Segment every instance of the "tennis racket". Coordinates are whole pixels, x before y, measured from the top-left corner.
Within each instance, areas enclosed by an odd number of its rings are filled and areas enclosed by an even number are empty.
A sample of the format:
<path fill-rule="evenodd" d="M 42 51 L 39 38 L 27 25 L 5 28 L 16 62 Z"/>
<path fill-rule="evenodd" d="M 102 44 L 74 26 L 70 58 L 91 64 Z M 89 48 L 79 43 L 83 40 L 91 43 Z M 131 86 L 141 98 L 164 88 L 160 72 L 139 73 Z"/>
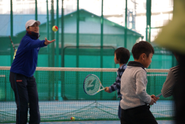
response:
<path fill-rule="evenodd" d="M 100 80 L 97 76 L 93 74 L 88 74 L 90 75 L 87 75 L 84 81 L 83 86 L 84 92 L 89 95 L 94 95 L 101 91 L 105 89 L 102 84 Z"/>
<path fill-rule="evenodd" d="M 14 45 L 13 41 L 12 40 L 10 35 L 9 37 L 14 50 L 14 54 L 13 58 L 14 60 L 17 50 Z"/>

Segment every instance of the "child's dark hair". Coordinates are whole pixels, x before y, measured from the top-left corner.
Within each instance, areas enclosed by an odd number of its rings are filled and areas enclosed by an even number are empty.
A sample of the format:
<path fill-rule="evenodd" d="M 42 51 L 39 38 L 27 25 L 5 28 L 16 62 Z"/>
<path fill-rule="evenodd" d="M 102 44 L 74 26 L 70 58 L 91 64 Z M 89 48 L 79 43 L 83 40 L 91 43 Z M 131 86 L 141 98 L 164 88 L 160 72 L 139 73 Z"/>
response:
<path fill-rule="evenodd" d="M 154 54 L 154 50 L 151 44 L 146 41 L 141 41 L 137 43 L 133 46 L 132 51 L 132 52 L 134 59 L 139 59 L 140 55 L 143 53 L 145 53 L 148 58 L 150 53 Z"/>
<path fill-rule="evenodd" d="M 120 47 L 116 49 L 114 53 L 115 55 L 116 53 L 116 59 L 120 61 L 118 62 L 121 64 L 126 64 L 128 61 L 130 57 L 130 53 L 129 50 L 123 47 Z"/>

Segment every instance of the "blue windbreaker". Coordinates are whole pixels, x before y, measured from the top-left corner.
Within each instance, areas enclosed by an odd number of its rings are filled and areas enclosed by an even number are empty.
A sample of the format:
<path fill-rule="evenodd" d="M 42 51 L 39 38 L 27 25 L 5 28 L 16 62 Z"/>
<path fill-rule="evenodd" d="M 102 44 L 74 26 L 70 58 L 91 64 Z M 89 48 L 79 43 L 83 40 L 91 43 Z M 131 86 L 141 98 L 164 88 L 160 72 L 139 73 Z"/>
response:
<path fill-rule="evenodd" d="M 38 37 L 38 33 L 31 32 L 27 32 L 25 36 L 22 39 L 19 46 L 14 60 L 11 66 L 11 67 L 10 71 L 14 73 L 21 74 L 26 76 L 29 77 L 33 76 L 34 73 L 37 65 L 38 52 L 39 52 L 40 47 L 42 47 L 47 46 L 44 44 L 45 40 L 39 40 Z"/>

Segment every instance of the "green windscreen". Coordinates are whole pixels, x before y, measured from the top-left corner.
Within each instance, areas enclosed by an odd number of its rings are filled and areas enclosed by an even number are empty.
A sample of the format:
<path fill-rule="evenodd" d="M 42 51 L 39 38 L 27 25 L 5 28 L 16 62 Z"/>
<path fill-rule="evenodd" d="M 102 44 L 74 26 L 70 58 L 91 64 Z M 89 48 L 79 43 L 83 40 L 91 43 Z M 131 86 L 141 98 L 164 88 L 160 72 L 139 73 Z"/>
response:
<path fill-rule="evenodd" d="M 100 79 L 104 87 L 112 85 L 116 79 L 116 68 L 111 68 L 114 70 L 106 70 L 100 72 L 101 68 L 49 68 L 43 67 L 45 68 L 38 68 L 34 75 L 36 79 L 38 91 L 39 99 L 39 104 L 41 117 L 41 121 L 69 121 L 72 116 L 76 118 L 76 120 L 118 120 L 117 112 L 118 110 L 119 100 L 117 97 L 117 92 L 109 93 L 102 91 L 95 95 L 91 96 L 86 94 L 83 89 L 83 82 L 85 78 L 88 74 L 93 74 L 97 75 Z M 0 74 L 0 111 L 0 123 L 15 122 L 16 114 L 16 107 L 14 94 L 11 88 L 9 80 L 9 69 L 1 67 Z M 155 119 L 172 119 L 173 114 L 172 99 L 171 97 L 167 98 L 164 98 L 161 96 L 157 103 L 151 106 L 151 110 L 154 115 Z M 162 70 L 158 70 L 159 72 L 147 72 L 148 79 L 147 92 L 151 95 L 153 94 L 158 95 L 161 91 L 162 86 L 165 80 L 167 75 L 167 71 L 165 72 Z"/>

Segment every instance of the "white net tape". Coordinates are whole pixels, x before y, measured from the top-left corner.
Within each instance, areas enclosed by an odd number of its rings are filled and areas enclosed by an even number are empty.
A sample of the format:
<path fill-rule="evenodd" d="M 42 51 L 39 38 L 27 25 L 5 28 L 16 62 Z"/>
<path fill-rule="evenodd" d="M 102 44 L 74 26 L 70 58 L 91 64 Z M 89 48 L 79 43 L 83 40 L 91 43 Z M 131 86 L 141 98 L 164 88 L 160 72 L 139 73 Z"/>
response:
<path fill-rule="evenodd" d="M 77 71 L 81 72 L 83 71 L 98 72 L 116 72 L 117 70 L 117 68 L 77 68 L 61 67 L 37 67 L 36 70 L 39 71 Z M 147 72 L 158 72 L 160 73 L 167 72 L 170 70 L 168 69 L 146 69 Z M 10 66 L 0 66 L 0 70 L 10 70 Z"/>

